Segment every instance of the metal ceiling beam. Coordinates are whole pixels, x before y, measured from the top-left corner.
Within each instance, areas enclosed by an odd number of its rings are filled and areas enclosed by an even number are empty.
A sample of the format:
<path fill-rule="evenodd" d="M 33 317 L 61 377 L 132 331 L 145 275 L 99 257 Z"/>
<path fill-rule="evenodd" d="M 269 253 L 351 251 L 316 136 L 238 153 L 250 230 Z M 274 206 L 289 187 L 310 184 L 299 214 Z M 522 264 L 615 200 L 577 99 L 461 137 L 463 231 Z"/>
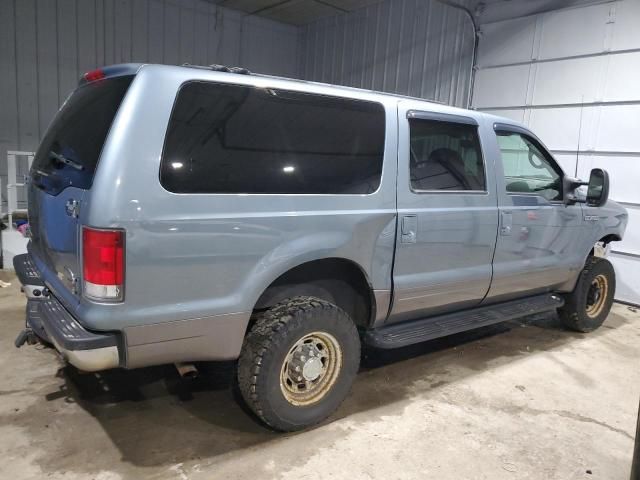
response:
<path fill-rule="evenodd" d="M 321 4 L 325 6 L 330 7 L 342 13 L 347 13 L 350 11 L 348 10 L 340 7 L 336 5 L 323 0 L 311 0 L 317 3 Z"/>
<path fill-rule="evenodd" d="M 264 7 L 258 9 L 254 11 L 248 12 L 246 13 L 249 15 L 258 15 L 268 11 L 272 9 L 280 7 L 289 3 L 291 3 L 296 0 L 284 0 L 277 3 Z"/>
<path fill-rule="evenodd" d="M 260 15 L 268 12 L 272 10 L 280 8 L 288 4 L 293 3 L 301 0 L 282 0 L 282 1 L 257 9 L 253 11 L 246 12 L 247 14 L 252 15 Z M 348 13 L 349 10 L 340 7 L 327 1 L 323 0 L 305 0 L 307 1 L 319 4 L 332 9 L 336 11 L 336 13 Z"/>
<path fill-rule="evenodd" d="M 296 5 L 311 7 L 312 10 L 316 8 L 324 7 L 328 13 L 313 19 L 312 22 L 328 15 L 349 13 L 355 10 L 341 5 L 341 0 L 286 0 L 276 1 L 272 4 L 256 8 L 252 10 L 250 9 L 253 2 L 240 2 L 232 0 L 207 0 L 207 1 L 230 8 L 244 11 L 246 15 L 268 16 L 274 15 L 277 19 L 277 12 L 284 11 L 288 11 L 290 5 L 293 9 Z M 367 4 L 375 3 L 382 0 L 370 0 Z M 239 4 L 245 3 L 244 8 L 239 8 Z M 254 2 L 257 3 L 265 3 L 263 2 Z"/>

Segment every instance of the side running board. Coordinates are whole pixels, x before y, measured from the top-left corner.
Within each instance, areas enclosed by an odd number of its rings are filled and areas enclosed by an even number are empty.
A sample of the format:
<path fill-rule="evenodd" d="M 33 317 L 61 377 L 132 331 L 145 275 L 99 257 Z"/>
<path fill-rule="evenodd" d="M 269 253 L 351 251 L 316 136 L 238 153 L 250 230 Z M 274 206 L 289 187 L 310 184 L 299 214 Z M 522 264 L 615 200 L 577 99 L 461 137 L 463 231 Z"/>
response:
<path fill-rule="evenodd" d="M 383 349 L 388 349 L 401 347 L 497 323 L 534 314 L 552 311 L 564 305 L 564 301 L 559 295 L 547 293 L 522 299 L 491 305 L 479 307 L 463 311 L 383 326 L 366 332 L 363 340 L 371 346 Z"/>

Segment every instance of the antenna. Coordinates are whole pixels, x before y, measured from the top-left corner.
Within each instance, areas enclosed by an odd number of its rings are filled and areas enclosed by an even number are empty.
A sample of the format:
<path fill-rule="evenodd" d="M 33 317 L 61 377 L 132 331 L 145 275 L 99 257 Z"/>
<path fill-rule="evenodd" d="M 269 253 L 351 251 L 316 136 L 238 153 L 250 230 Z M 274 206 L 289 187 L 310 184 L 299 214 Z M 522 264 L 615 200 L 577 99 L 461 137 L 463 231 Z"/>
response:
<path fill-rule="evenodd" d="M 579 159 L 580 143 L 581 135 L 582 121 L 584 105 L 584 94 L 582 94 L 581 98 L 579 124 L 579 128 L 577 141 L 576 156 L 576 161 L 575 166 L 574 177 L 577 178 L 578 165 Z"/>

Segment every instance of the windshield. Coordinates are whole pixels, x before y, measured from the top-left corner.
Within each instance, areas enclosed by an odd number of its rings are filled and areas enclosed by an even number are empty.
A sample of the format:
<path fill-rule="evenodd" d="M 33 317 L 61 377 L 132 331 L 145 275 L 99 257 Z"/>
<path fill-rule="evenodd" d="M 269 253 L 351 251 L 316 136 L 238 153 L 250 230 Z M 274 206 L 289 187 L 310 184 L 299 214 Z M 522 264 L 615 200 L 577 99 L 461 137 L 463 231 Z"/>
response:
<path fill-rule="evenodd" d="M 36 153 L 31 172 L 32 181 L 38 187 L 55 196 L 69 185 L 87 190 L 91 187 L 99 156 L 116 113 L 133 78 L 129 75 L 89 83 L 80 87 L 68 98 L 50 126 Z"/>

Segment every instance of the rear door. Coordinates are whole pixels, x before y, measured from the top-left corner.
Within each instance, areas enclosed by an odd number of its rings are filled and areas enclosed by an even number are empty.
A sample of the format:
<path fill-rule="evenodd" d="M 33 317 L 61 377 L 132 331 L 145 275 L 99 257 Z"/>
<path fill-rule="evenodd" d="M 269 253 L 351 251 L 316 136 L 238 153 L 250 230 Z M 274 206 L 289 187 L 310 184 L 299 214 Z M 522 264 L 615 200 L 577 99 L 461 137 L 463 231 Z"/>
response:
<path fill-rule="evenodd" d="M 492 258 L 494 251 L 498 221 L 496 191 L 492 165 L 488 165 L 482 149 L 480 130 L 484 127 L 472 117 L 422 111 L 417 108 L 425 104 L 406 101 L 399 104 L 399 131 L 397 200 L 398 208 L 398 232 L 394 273 L 394 297 L 390 323 L 474 306 L 480 303 L 489 289 L 492 273 Z"/>
<path fill-rule="evenodd" d="M 28 208 L 31 233 L 30 252 L 50 285 L 60 286 L 74 295 L 78 294 L 78 279 L 81 273 L 79 245 L 78 216 L 86 193 L 90 190 L 100 153 L 120 104 L 134 76 L 126 75 L 84 83 L 71 94 L 55 117 L 37 151 L 30 173 Z"/>
<path fill-rule="evenodd" d="M 584 253 L 576 247 L 582 221 L 580 204 L 564 205 L 562 182 L 564 174 L 559 166 L 538 139 L 525 129 L 516 126 L 496 124 L 494 137 L 498 147 L 495 152 L 502 158 L 497 170 L 499 194 L 500 226 L 494 261 L 494 277 L 486 302 L 504 300 L 551 290 L 573 279 L 584 261 Z"/>

